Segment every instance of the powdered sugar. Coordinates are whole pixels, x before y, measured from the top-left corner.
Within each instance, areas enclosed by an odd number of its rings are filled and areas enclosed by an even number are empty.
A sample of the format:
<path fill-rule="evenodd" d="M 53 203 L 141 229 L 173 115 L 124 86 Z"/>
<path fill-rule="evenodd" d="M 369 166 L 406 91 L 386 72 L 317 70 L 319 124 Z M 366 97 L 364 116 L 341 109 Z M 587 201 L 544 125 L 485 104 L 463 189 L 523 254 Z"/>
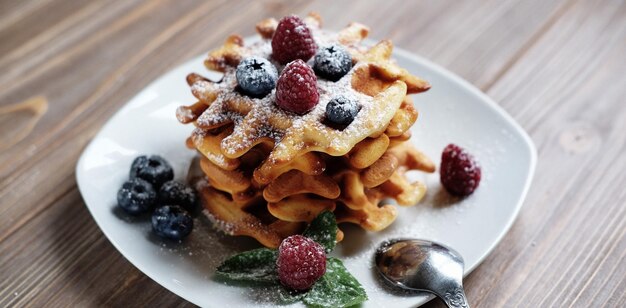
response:
<path fill-rule="evenodd" d="M 266 58 L 249 57 L 242 60 L 237 67 L 236 72 L 236 78 L 241 89 L 248 94 L 255 96 L 263 96 L 272 91 L 276 85 L 276 82 L 278 75 L 276 68 Z"/>
<path fill-rule="evenodd" d="M 325 78 L 332 80 L 336 80 L 340 78 L 351 69 L 352 63 L 352 58 L 346 49 L 336 44 L 321 47 L 315 57 L 314 70 L 320 75 Z"/>
<path fill-rule="evenodd" d="M 234 225 L 219 219 L 212 214 L 207 210 L 205 209 L 203 213 L 209 220 L 215 228 L 223 232 L 228 235 L 234 235 L 235 230 L 236 232 L 236 228 Z"/>
<path fill-rule="evenodd" d="M 176 111 L 176 118 L 186 123 L 191 121 L 194 119 L 194 115 L 191 109 L 190 108 L 182 107 L 178 107 Z"/>
<path fill-rule="evenodd" d="M 205 81 L 199 81 L 192 86 L 192 90 L 200 93 L 217 92 L 217 96 L 211 106 L 196 120 L 201 127 L 216 127 L 235 121 L 235 129 L 232 135 L 224 139 L 222 143 L 222 150 L 226 156 L 233 155 L 251 147 L 262 137 L 269 137 L 276 141 L 276 148 L 285 147 L 278 142 L 286 135 L 298 136 L 304 134 L 306 130 L 313 130 L 324 135 L 329 126 L 323 123 L 327 103 L 334 97 L 343 96 L 357 101 L 361 110 L 353 122 L 341 131 L 341 138 L 334 138 L 330 146 L 334 148 L 344 148 L 353 143 L 355 138 L 364 139 L 363 132 L 367 131 L 364 124 L 366 117 L 381 117 L 368 111 L 374 98 L 354 90 L 351 85 L 353 71 L 360 66 L 357 64 L 350 72 L 335 82 L 318 78 L 317 87 L 320 96 L 318 104 L 309 112 L 303 115 L 299 115 L 283 110 L 275 104 L 276 97 L 275 90 L 262 98 L 252 98 L 238 92 L 234 68 L 227 68 L 220 83 L 209 83 Z M 271 61 L 280 72 L 284 67 L 271 59 L 271 40 L 262 40 L 245 48 L 243 54 L 249 56 L 264 57 Z M 337 44 L 336 35 L 317 31 L 313 31 L 316 42 L 332 43 Z M 240 114 L 233 111 L 226 105 L 234 101 L 245 104 L 250 111 L 246 114 Z M 288 123 L 282 123 L 285 127 L 278 128 L 274 123 L 268 123 L 271 116 L 278 114 Z M 296 148 L 301 146 L 297 145 L 289 145 Z"/>
<path fill-rule="evenodd" d="M 295 32 L 302 35 L 306 34 L 307 27 L 306 29 L 306 27 L 302 25 L 299 25 L 294 28 L 294 30 Z"/>

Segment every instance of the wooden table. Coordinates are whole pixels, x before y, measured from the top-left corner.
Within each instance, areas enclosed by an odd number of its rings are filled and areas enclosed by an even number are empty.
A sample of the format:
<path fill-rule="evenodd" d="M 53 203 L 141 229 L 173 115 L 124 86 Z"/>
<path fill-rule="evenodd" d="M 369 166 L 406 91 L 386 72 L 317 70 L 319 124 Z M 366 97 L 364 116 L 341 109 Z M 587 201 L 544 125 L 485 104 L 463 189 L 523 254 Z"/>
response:
<path fill-rule="evenodd" d="M 124 259 L 105 238 L 89 214 L 76 187 L 74 167 L 84 147 L 113 113 L 150 81 L 193 56 L 215 47 L 230 33 L 253 34 L 255 22 L 265 17 L 319 11 L 324 18 L 326 28 L 337 29 L 354 20 L 370 25 L 372 38 L 391 38 L 395 44 L 437 62 L 482 89 L 512 115 L 531 135 L 539 151 L 539 162 L 530 193 L 515 224 L 492 254 L 465 281 L 468 296 L 473 307 L 542 307 L 563 306 L 586 307 L 626 307 L 626 55 L 626 2 L 609 0 L 445 1 L 254 1 L 127 0 L 123 1 L 0 0 L 0 306 L 148 306 L 155 307 L 188 306 L 192 305 L 155 283 Z M 442 307 L 436 300 L 427 307 Z"/>

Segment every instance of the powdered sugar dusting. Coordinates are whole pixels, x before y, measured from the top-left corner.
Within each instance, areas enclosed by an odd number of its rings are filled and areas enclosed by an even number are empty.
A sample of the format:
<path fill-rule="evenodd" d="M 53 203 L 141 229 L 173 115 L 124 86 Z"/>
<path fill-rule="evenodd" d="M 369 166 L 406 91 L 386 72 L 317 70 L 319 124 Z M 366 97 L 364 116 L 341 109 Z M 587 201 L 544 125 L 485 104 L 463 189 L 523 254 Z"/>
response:
<path fill-rule="evenodd" d="M 193 120 L 194 119 L 194 115 L 191 109 L 187 107 L 181 106 L 182 107 L 178 107 L 176 111 L 176 118 L 185 122 L 188 122 Z"/>
<path fill-rule="evenodd" d="M 351 71 L 336 82 L 321 79 L 317 80 L 317 89 L 320 95 L 319 102 L 311 111 L 303 115 L 299 115 L 285 111 L 276 105 L 276 96 L 275 89 L 269 94 L 262 98 L 252 98 L 240 93 L 237 89 L 237 82 L 234 68 L 227 68 L 220 83 L 211 83 L 204 81 L 198 81 L 192 87 L 192 91 L 199 93 L 217 93 L 217 97 L 211 105 L 197 120 L 199 125 L 205 127 L 212 127 L 231 122 L 236 123 L 233 133 L 222 141 L 221 148 L 225 155 L 233 155 L 252 146 L 262 137 L 268 137 L 274 139 L 277 148 L 286 147 L 279 142 L 286 135 L 296 136 L 305 134 L 305 130 L 313 130 L 321 132 L 329 128 L 323 123 L 327 103 L 334 97 L 341 96 L 357 101 L 361 110 L 352 123 L 345 128 L 341 133 L 342 138 L 334 138 L 330 146 L 334 148 L 343 148 L 350 147 L 355 138 L 364 138 L 363 133 L 367 130 L 364 124 L 367 117 L 378 117 L 382 115 L 369 113 L 374 98 L 354 90 L 351 85 L 352 73 L 361 65 L 357 64 Z M 253 56 L 266 58 L 273 63 L 280 72 L 285 67 L 271 59 L 271 40 L 262 40 L 244 48 L 243 56 Z M 336 34 L 323 32 L 317 29 L 312 29 L 317 44 L 338 44 Z M 243 101 L 250 105 L 250 112 L 246 115 L 233 113 L 224 105 L 233 101 Z M 277 129 L 268 120 L 275 114 L 279 114 L 289 123 L 287 127 Z M 293 144 L 289 146 L 298 149 L 304 145 Z M 251 125 L 238 125 L 245 122 Z M 379 121 L 384 120 L 379 118 L 373 118 Z"/>
<path fill-rule="evenodd" d="M 212 214 L 207 210 L 206 209 L 202 211 L 203 213 L 209 220 L 215 228 L 225 233 L 225 234 L 233 236 L 236 230 L 236 226 L 234 226 L 234 225 L 219 219 Z"/>
<path fill-rule="evenodd" d="M 297 25 L 299 26 L 295 27 L 294 31 L 299 34 L 303 34 L 302 35 L 306 33 L 306 27 L 302 25 Z"/>

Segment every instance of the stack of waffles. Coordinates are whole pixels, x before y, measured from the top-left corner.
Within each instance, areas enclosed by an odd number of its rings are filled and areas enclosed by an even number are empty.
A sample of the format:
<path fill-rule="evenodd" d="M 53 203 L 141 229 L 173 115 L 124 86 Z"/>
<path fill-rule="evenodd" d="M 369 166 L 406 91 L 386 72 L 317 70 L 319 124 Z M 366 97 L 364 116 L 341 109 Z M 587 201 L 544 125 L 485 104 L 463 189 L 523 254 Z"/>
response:
<path fill-rule="evenodd" d="M 194 123 L 195 129 L 186 144 L 200 153 L 200 165 L 208 183 L 199 192 L 205 213 L 219 229 L 229 234 L 253 237 L 266 247 L 277 247 L 285 237 L 299 232 L 320 212 L 326 210 L 334 212 L 338 222 L 358 224 L 366 230 L 379 231 L 390 225 L 398 215 L 395 206 L 386 201 L 392 199 L 402 206 L 414 206 L 425 195 L 426 187 L 422 182 L 411 182 L 404 176 L 408 170 L 435 171 L 432 161 L 406 141 L 411 135 L 409 130 L 419 116 L 408 95 L 429 90 L 429 83 L 410 74 L 391 59 L 392 43 L 384 40 L 367 48 L 361 43 L 368 33 L 368 28 L 355 22 L 335 34 L 321 30 L 321 21 L 318 15 L 310 14 L 304 19 L 318 45 L 341 44 L 352 56 L 353 66 L 349 73 L 336 82 L 318 79 L 319 104 L 307 114 L 299 115 L 277 107 L 275 90 L 263 98 L 252 98 L 238 91 L 235 69 L 242 59 L 253 56 L 269 59 L 281 71 L 283 66 L 272 60 L 271 40 L 277 25 L 276 19 L 264 20 L 256 26 L 261 39 L 246 45 L 240 36 L 231 35 L 222 47 L 209 53 L 204 65 L 210 70 L 224 73 L 220 81 L 213 81 L 196 74 L 188 75 L 187 80 L 198 102 L 178 108 L 177 117 L 181 123 Z M 361 109 L 351 124 L 340 128 L 328 124 L 325 118 L 326 103 L 338 94 L 356 98 Z M 339 230 L 336 240 L 342 240 L 345 235 Z"/>

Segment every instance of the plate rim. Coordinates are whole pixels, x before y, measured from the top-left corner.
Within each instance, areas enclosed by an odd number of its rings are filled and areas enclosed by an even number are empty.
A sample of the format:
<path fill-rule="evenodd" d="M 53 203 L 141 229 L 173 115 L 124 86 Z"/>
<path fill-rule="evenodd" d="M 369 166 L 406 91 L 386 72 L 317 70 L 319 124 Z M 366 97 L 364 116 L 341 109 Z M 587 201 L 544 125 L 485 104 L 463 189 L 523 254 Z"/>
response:
<path fill-rule="evenodd" d="M 519 123 L 502 107 L 490 97 L 476 86 L 451 71 L 436 63 L 402 48 L 398 48 L 393 51 L 394 53 L 418 63 L 424 63 L 434 68 L 448 79 L 460 84 L 465 88 L 485 102 L 497 113 L 505 119 L 522 139 L 527 147 L 529 156 L 528 174 L 519 198 L 514 208 L 513 214 L 506 223 L 505 226 L 498 235 L 492 245 L 479 257 L 477 262 L 471 267 L 464 270 L 464 278 L 480 265 L 484 260 L 495 248 L 501 242 L 503 238 L 508 232 L 517 218 L 529 192 L 535 174 L 538 157 L 537 149 L 532 139 Z"/>

